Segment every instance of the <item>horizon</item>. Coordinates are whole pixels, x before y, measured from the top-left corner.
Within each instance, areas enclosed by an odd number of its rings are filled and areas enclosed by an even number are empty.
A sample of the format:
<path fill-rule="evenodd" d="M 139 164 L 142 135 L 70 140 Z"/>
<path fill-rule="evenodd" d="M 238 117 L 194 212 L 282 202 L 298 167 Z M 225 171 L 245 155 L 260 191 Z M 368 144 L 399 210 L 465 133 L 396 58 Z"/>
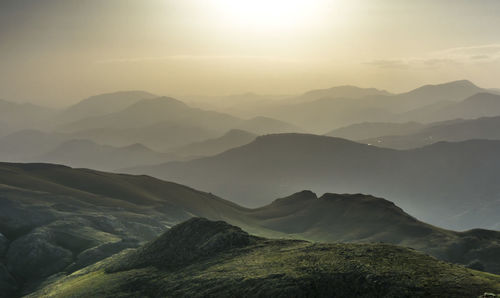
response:
<path fill-rule="evenodd" d="M 377 88 L 376 86 L 359 86 L 352 84 L 336 85 L 322 88 L 308 89 L 291 94 L 266 93 L 266 94 L 250 91 L 234 93 L 220 94 L 158 94 L 149 90 L 139 89 L 131 89 L 113 90 L 105 92 L 87 95 L 81 98 L 75 98 L 71 100 L 63 105 L 51 103 L 39 103 L 35 100 L 18 101 L 0 97 L 0 100 L 22 104 L 32 104 L 55 109 L 64 109 L 72 106 L 92 97 L 110 94 L 133 92 L 145 92 L 150 93 L 158 97 L 170 97 L 184 102 L 188 104 L 197 103 L 195 102 L 202 103 L 206 100 L 228 97 L 235 97 L 248 95 L 252 95 L 264 97 L 273 97 L 281 99 L 281 100 L 292 99 L 297 96 L 303 95 L 311 91 L 324 90 L 343 87 L 350 87 L 364 89 L 373 89 L 389 93 L 391 95 L 395 95 L 407 93 L 426 86 L 437 86 L 460 82 L 469 82 L 476 86 L 485 90 L 498 91 L 500 88 L 492 87 L 486 87 L 479 85 L 472 81 L 467 79 L 459 79 L 451 81 L 438 82 L 421 85 L 418 85 L 412 88 L 398 92 L 381 88 Z"/>
<path fill-rule="evenodd" d="M 52 106 L 64 106 L 93 94 L 109 93 L 118 90 L 146 90 L 155 94 L 219 96 L 252 92 L 260 94 L 296 94 L 310 90 L 345 85 L 372 87 L 398 93 L 424 85 L 458 80 L 466 78 L 485 88 L 499 88 L 496 78 L 500 76 L 500 40 L 494 29 L 500 27 L 500 2 L 491 0 L 471 1 L 462 0 L 416 1 L 383 0 L 376 3 L 367 0 L 257 1 L 252 2 L 220 0 L 161 1 L 157 0 L 133 1 L 110 0 L 106 1 L 47 0 L 42 2 L 31 0 L 7 0 L 0 3 L 0 60 L 4 66 L 0 69 L 0 98 Z"/>

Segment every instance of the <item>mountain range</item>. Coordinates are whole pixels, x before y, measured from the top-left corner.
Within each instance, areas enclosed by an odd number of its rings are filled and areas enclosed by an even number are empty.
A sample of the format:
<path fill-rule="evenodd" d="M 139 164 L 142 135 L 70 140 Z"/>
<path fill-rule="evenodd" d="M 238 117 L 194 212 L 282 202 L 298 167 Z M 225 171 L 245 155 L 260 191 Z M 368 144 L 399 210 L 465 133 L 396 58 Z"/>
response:
<path fill-rule="evenodd" d="M 340 128 L 332 131 L 327 134 L 328 136 L 345 138 L 367 144 L 371 144 L 381 147 L 400 149 L 408 149 L 421 147 L 442 141 L 457 142 L 476 139 L 499 140 L 500 136 L 498 128 L 500 127 L 500 116 L 494 117 L 485 117 L 473 119 L 459 119 L 423 124 L 415 122 L 401 123 L 364 123 L 356 124 Z"/>
<path fill-rule="evenodd" d="M 353 96 L 343 92 L 336 94 L 335 92 L 315 91 L 306 94 L 316 94 L 321 96 L 303 101 L 282 101 L 273 107 L 265 106 L 256 113 L 282 120 L 299 126 L 311 132 L 322 133 L 347 125 L 364 122 L 391 122 L 424 121 L 419 118 L 419 109 L 425 109 L 429 106 L 440 108 L 462 101 L 479 93 L 495 93 L 495 91 L 481 88 L 466 80 L 462 80 L 435 85 L 427 85 L 401 94 L 388 94 L 382 91 L 370 89 L 361 89 L 365 92 L 353 92 L 358 95 L 362 94 L 366 96 Z M 447 120 L 447 119 L 434 119 L 431 121 Z M 354 90 L 360 90 L 353 87 L 349 87 Z"/>
<path fill-rule="evenodd" d="M 332 137 L 302 134 L 278 134 L 259 137 L 251 143 L 222 153 L 218 155 L 184 162 L 171 162 L 156 166 L 142 167 L 126 170 L 131 173 L 146 174 L 213 192 L 245 206 L 254 207 L 268 203 L 274 198 L 305 189 L 311 189 L 317 192 L 358 193 L 367 193 L 390 199 L 419 218 L 436 225 L 462 230 L 477 227 L 499 229 L 498 221 L 493 214 L 500 211 L 499 190 L 496 178 L 500 170 L 500 160 L 497 153 L 500 148 L 500 141 L 486 140 L 474 140 L 455 143 L 442 142 L 414 150 L 397 150 L 381 148 Z"/>

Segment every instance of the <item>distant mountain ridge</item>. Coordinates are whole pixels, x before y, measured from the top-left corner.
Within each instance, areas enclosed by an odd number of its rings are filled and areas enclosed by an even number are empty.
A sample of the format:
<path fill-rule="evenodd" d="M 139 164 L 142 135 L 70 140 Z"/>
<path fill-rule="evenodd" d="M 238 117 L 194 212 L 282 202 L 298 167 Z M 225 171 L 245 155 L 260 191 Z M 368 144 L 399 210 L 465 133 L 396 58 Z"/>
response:
<path fill-rule="evenodd" d="M 195 157 L 206 156 L 210 156 L 218 154 L 230 149 L 244 145 L 249 143 L 255 139 L 257 135 L 251 133 L 243 130 L 234 129 L 229 131 L 219 138 L 215 138 L 189 144 L 182 147 L 178 148 L 173 151 L 176 154 L 191 158 Z"/>
<path fill-rule="evenodd" d="M 143 99 L 151 99 L 158 96 L 145 91 L 117 91 L 117 92 L 101 94 L 84 99 L 62 111 L 58 116 L 58 121 L 65 122 L 73 122 L 84 118 L 100 116 L 119 111 Z"/>
<path fill-rule="evenodd" d="M 368 92 L 365 96 L 345 96 L 327 95 L 329 92 L 314 92 L 306 94 L 317 94 L 306 101 L 300 101 L 290 100 L 289 102 L 283 101 L 273 107 L 267 107 L 258 113 L 294 124 L 316 133 L 324 133 L 333 129 L 352 124 L 363 122 L 382 122 L 419 120 L 411 117 L 412 110 L 419 109 L 431 105 L 448 101 L 453 102 L 461 101 L 478 93 L 488 92 L 487 88 L 483 89 L 466 80 L 461 80 L 435 85 L 426 85 L 404 93 L 396 94 L 372 93 Z"/>
<path fill-rule="evenodd" d="M 499 222 L 494 218 L 478 214 L 488 214 L 493 210 L 500 211 L 500 206 L 497 201 L 498 185 L 493 177 L 500 173 L 500 158 L 495 152 L 500 149 L 500 141 L 475 140 L 458 143 L 439 143 L 419 149 L 401 151 L 370 146 L 336 138 L 312 135 L 290 134 L 279 134 L 259 137 L 250 144 L 224 152 L 216 156 L 184 162 L 174 162 L 152 167 L 130 169 L 132 173 L 149 175 L 186 184 L 222 195 L 244 205 L 251 206 L 268 203 L 271 198 L 308 188 L 320 192 L 332 191 L 344 193 L 369 193 L 392 200 L 413 214 L 434 224 L 461 229 L 476 227 L 499 228 Z M 474 210 L 474 216 L 464 212 Z"/>
<path fill-rule="evenodd" d="M 141 144 L 135 144 L 119 148 L 105 145 L 100 145 L 88 140 L 82 140 L 74 139 L 63 143 L 53 150 L 42 155 L 34 157 L 33 160 L 40 162 L 44 162 L 62 164 L 74 167 L 79 167 L 90 168 L 100 170 L 114 171 L 123 168 L 140 165 L 155 164 L 171 160 L 175 160 L 176 156 L 169 154 L 156 152 L 148 148 Z"/>

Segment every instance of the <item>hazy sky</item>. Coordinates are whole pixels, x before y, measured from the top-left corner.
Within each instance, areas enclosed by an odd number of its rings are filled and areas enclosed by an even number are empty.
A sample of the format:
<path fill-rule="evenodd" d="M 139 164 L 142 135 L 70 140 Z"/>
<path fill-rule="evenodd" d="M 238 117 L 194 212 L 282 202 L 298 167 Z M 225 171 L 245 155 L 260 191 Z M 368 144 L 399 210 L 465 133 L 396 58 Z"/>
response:
<path fill-rule="evenodd" d="M 225 94 L 247 92 L 289 94 L 317 88 L 348 84 L 402 91 L 427 83 L 435 83 L 458 79 L 469 79 L 483 87 L 500 87 L 500 0 L 252 0 L 0 0 L 0 98 L 56 105 L 68 104 L 92 94 L 119 90 L 142 89 L 161 94 Z"/>

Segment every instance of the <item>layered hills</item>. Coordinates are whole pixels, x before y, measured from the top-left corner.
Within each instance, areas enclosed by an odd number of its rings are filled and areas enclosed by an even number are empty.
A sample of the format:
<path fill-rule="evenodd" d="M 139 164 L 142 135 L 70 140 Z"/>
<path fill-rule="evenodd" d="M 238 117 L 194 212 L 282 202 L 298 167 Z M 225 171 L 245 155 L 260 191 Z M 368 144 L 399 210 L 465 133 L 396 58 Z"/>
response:
<path fill-rule="evenodd" d="M 461 230 L 479 227 L 498 229 L 498 220 L 490 215 L 493 210 L 500 213 L 496 177 L 500 171 L 500 160 L 497 153 L 500 148 L 500 141 L 474 140 L 455 143 L 438 143 L 418 149 L 402 151 L 380 148 L 333 137 L 301 134 L 278 134 L 259 137 L 250 144 L 232 149 L 215 156 L 184 162 L 174 162 L 152 167 L 142 167 L 128 170 L 132 173 L 146 174 L 188 185 L 215 193 L 241 204 L 254 207 L 269 203 L 272 199 L 305 189 L 311 189 L 317 192 L 358 193 L 367 193 L 390 199 L 419 218 L 437 225 Z"/>

